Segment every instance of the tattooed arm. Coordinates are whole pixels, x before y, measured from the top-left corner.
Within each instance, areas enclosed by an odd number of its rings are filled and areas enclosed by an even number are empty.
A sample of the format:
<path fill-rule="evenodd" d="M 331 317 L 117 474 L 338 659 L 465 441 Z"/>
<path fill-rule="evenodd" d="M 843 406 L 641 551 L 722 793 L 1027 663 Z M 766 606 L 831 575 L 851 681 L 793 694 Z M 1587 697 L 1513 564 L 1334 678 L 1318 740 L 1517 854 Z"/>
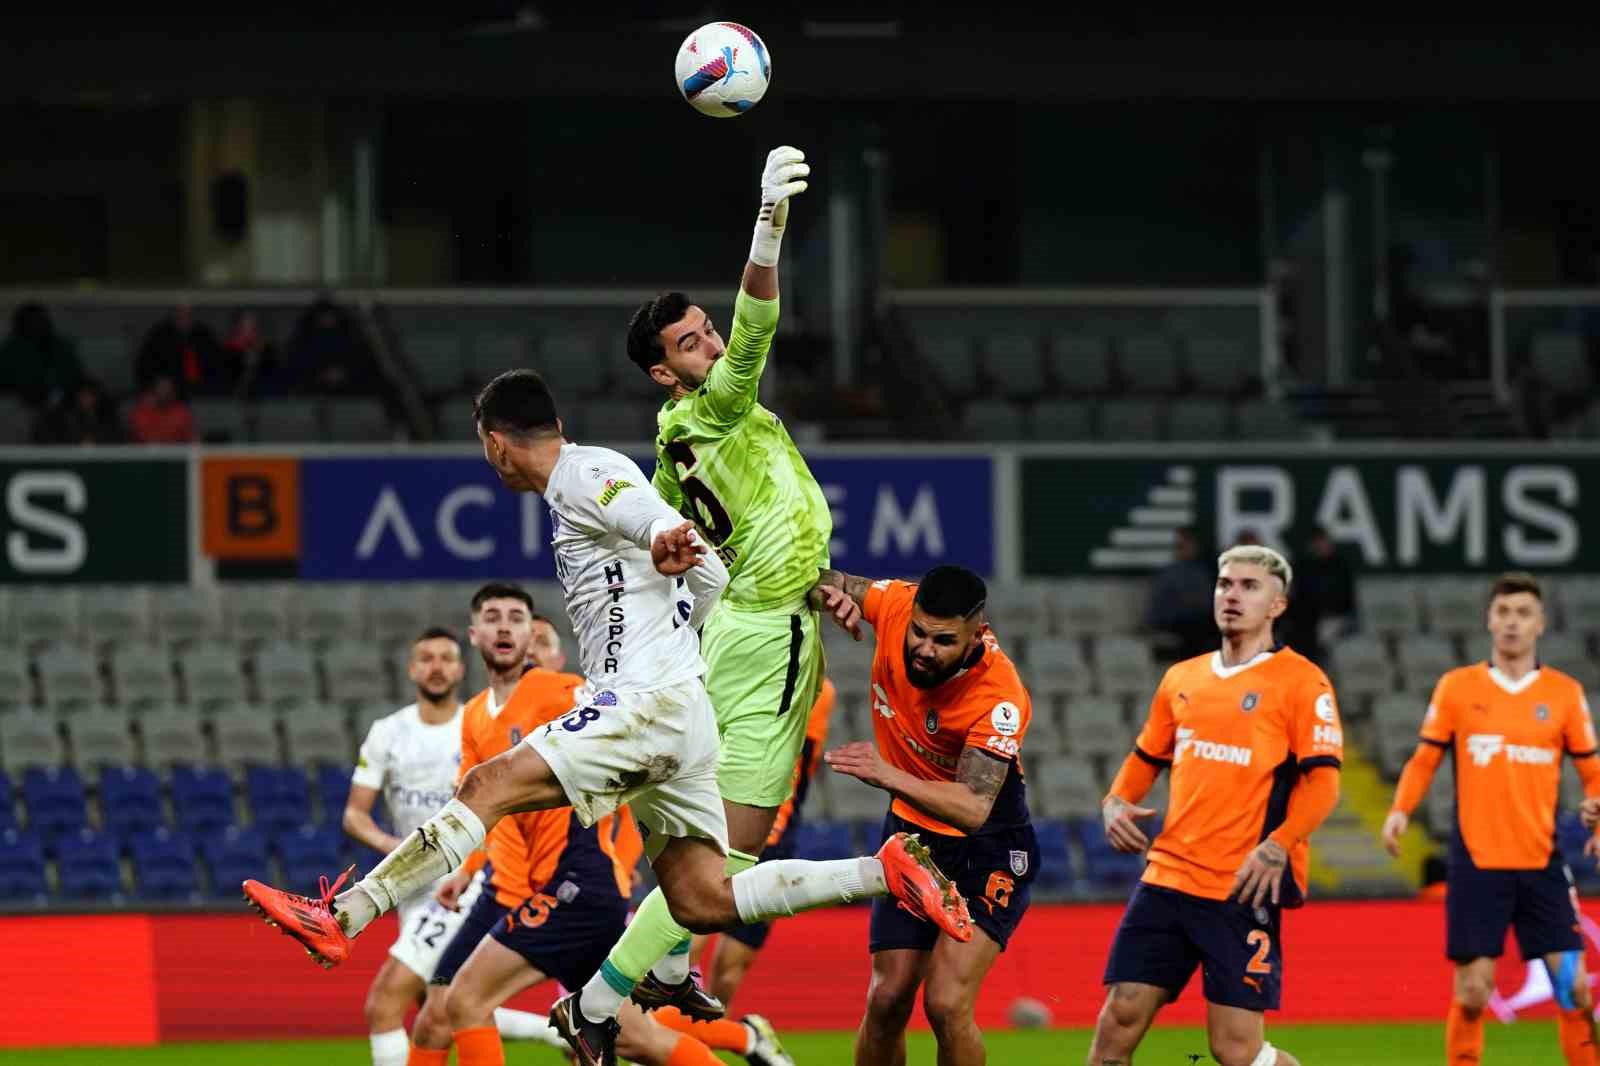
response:
<path fill-rule="evenodd" d="M 824 569 L 819 574 L 818 582 L 808 592 L 808 602 L 812 608 L 830 615 L 857 640 L 861 639 L 861 621 L 868 590 L 871 584 L 870 579 L 855 576 L 838 570 Z"/>
<path fill-rule="evenodd" d="M 952 782 L 932 781 L 916 777 L 884 762 L 872 743 L 863 741 L 846 745 L 827 753 L 824 758 L 834 770 L 854 776 L 869 784 L 883 789 L 920 810 L 965 832 L 974 832 L 984 825 L 1010 768 L 1010 761 L 993 756 L 978 748 L 965 747 L 958 763 L 956 780 Z"/>

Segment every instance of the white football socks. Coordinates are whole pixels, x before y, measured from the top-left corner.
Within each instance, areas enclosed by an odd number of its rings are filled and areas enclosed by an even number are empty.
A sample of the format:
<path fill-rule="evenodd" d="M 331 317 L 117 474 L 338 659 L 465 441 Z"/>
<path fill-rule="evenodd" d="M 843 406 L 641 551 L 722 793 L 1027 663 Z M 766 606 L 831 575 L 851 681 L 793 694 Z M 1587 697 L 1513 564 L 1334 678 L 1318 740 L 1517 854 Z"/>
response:
<path fill-rule="evenodd" d="M 373 1066 L 405 1066 L 409 1055 L 410 1045 L 406 1031 L 402 1028 L 369 1035 Z"/>
<path fill-rule="evenodd" d="M 494 1025 L 503 1038 L 515 1040 L 532 1040 L 554 1047 L 566 1049 L 566 1043 L 551 1025 L 547 1015 L 501 1007 L 494 1010 Z"/>
<path fill-rule="evenodd" d="M 356 885 L 336 897 L 334 912 L 346 934 L 353 937 L 378 916 L 420 892 L 439 879 L 459 867 L 469 853 L 483 842 L 486 828 L 472 810 L 457 799 L 452 799 L 436 814 L 410 835 Z"/>
<path fill-rule="evenodd" d="M 793 915 L 806 910 L 887 895 L 889 890 L 880 860 L 872 857 L 834 860 L 776 860 L 765 862 L 732 878 L 732 886 L 739 917 L 747 924 Z"/>

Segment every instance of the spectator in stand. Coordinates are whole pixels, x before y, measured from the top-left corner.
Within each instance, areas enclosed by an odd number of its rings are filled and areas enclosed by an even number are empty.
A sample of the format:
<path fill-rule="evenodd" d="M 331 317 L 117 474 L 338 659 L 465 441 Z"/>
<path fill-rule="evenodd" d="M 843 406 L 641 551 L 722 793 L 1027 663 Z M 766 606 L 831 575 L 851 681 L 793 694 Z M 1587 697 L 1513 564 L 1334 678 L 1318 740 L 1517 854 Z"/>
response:
<path fill-rule="evenodd" d="M 181 399 L 198 394 L 226 394 L 238 381 L 238 365 L 220 344 L 210 327 L 196 319 L 190 306 L 181 304 L 148 331 L 141 344 L 136 360 L 135 381 L 141 392 L 149 392 L 158 378 L 169 378 Z"/>
<path fill-rule="evenodd" d="M 286 370 L 293 381 L 304 391 L 316 393 L 359 393 L 373 390 L 378 378 L 376 361 L 353 317 L 327 297 L 321 297 L 313 304 L 301 318 L 287 347 Z"/>
<path fill-rule="evenodd" d="M 224 346 L 237 374 L 234 390 L 240 396 L 249 394 L 255 386 L 266 381 L 276 368 L 276 351 L 262 329 L 259 316 L 254 310 L 241 310 L 235 316 Z"/>
<path fill-rule="evenodd" d="M 56 330 L 46 308 L 38 302 L 29 302 L 18 307 L 14 312 L 11 332 L 0 348 L 0 390 L 16 393 L 29 407 L 46 408 L 54 405 L 75 388 L 84 375 L 74 342 Z"/>
<path fill-rule="evenodd" d="M 86 445 L 123 443 L 126 437 L 114 403 L 97 380 L 83 377 L 72 392 L 60 400 L 40 421 L 33 433 L 34 442 L 41 444 Z"/>
<path fill-rule="evenodd" d="M 1295 561 L 1296 591 L 1290 602 L 1281 626 L 1285 641 L 1318 665 L 1327 668 L 1325 653 L 1327 644 L 1353 628 L 1356 614 L 1355 581 L 1352 570 L 1325 529 L 1316 526 L 1309 541 L 1307 555 Z"/>
<path fill-rule="evenodd" d="M 1214 567 L 1203 558 L 1196 530 L 1186 525 L 1177 530 L 1173 562 L 1155 574 L 1151 585 L 1145 620 L 1148 627 L 1162 635 L 1162 651 L 1180 660 L 1203 654 L 1215 648 L 1216 626 L 1213 613 Z"/>
<path fill-rule="evenodd" d="M 134 442 L 148 444 L 174 444 L 189 443 L 194 440 L 194 424 L 192 411 L 187 401 L 179 395 L 176 383 L 171 377 L 162 376 L 155 379 L 139 396 L 129 416 L 130 436 Z"/>

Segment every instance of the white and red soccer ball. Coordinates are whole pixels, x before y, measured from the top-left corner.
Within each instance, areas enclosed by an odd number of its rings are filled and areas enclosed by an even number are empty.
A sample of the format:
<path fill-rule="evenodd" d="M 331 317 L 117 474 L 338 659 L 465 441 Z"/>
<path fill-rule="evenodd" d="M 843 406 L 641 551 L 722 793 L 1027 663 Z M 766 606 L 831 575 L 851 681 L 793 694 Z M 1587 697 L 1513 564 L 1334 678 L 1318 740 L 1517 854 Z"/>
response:
<path fill-rule="evenodd" d="M 701 113 L 714 117 L 734 117 L 747 111 L 760 101 L 769 86 L 771 74 L 771 58 L 765 44 L 755 32 L 737 23 L 717 22 L 704 25 L 691 33 L 678 49 L 675 65 L 675 75 L 680 92 L 689 104 Z"/>

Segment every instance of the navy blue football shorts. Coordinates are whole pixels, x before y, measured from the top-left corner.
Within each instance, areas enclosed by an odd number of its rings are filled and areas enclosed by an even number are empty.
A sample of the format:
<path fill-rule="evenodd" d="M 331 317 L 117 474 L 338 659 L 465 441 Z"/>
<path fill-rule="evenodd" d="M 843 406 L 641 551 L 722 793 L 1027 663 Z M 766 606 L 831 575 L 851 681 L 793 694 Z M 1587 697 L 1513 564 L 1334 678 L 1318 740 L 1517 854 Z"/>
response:
<path fill-rule="evenodd" d="M 553 893 L 539 893 L 506 912 L 491 934 L 494 939 L 523 957 L 534 969 L 560 982 L 567 990 L 579 990 L 598 970 L 626 928 L 629 901 L 618 894 L 615 883 L 590 887 L 566 879 L 556 886 Z"/>
<path fill-rule="evenodd" d="M 953 881 L 967 902 L 974 925 L 999 945 L 1002 952 L 1027 910 L 1039 860 L 1038 842 L 1031 825 L 961 837 L 938 834 L 903 819 L 891 812 L 885 818 L 882 840 L 900 831 L 917 833 L 941 871 Z M 893 897 L 879 897 L 872 901 L 869 938 L 869 952 L 905 949 L 931 951 L 940 934 L 938 927 L 901 909 Z"/>
<path fill-rule="evenodd" d="M 1279 909 L 1269 904 L 1257 909 L 1234 901 L 1212 900 L 1141 882 L 1135 889 L 1115 935 L 1103 979 L 1106 985 L 1127 982 L 1147 984 L 1166 989 L 1171 999 L 1176 999 L 1199 966 L 1203 969 L 1203 995 L 1208 1002 L 1255 1011 L 1274 1010 L 1279 1007 L 1282 975 Z"/>
<path fill-rule="evenodd" d="M 1521 955 L 1528 961 L 1552 953 L 1583 949 L 1572 875 L 1557 853 L 1544 868 L 1532 870 L 1498 870 L 1477 868 L 1463 847 L 1452 854 L 1447 877 L 1446 903 L 1447 923 L 1447 957 L 1458 963 L 1482 957 L 1498 958 L 1503 952 L 1508 927 L 1514 931 Z"/>
<path fill-rule="evenodd" d="M 503 919 L 507 909 L 497 901 L 492 885 L 485 883 L 465 920 L 449 943 L 436 965 L 430 984 L 448 986 L 484 937 Z"/>

